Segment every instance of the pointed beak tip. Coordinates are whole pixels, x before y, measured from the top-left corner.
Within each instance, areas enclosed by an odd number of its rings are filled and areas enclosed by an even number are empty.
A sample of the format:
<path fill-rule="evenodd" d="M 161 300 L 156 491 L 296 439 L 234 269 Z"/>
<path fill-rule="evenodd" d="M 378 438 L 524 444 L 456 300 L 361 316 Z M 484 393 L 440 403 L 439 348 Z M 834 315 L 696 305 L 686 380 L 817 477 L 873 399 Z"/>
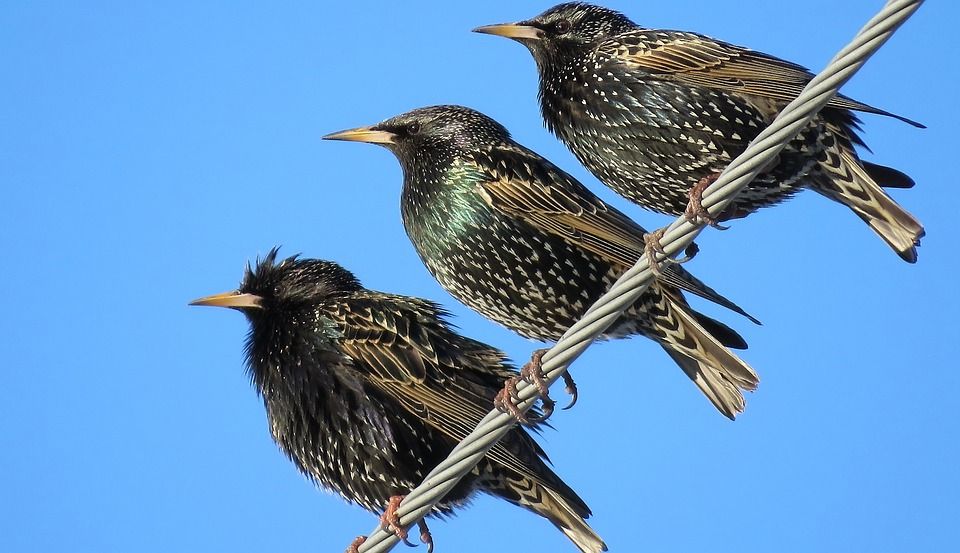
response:
<path fill-rule="evenodd" d="M 357 127 L 359 128 L 349 129 L 328 134 L 322 137 L 323 140 L 349 141 L 354 142 L 362 142 L 378 144 L 393 144 L 394 134 L 386 131 L 378 130 L 373 127 Z"/>
<path fill-rule="evenodd" d="M 242 293 L 235 291 L 228 292 L 199 298 L 189 302 L 187 306 L 204 306 L 234 308 L 261 308 L 260 302 L 261 298 L 257 295 Z"/>
<path fill-rule="evenodd" d="M 503 24 L 497 24 L 481 26 L 472 29 L 472 32 L 504 37 L 519 40 L 527 39 L 532 40 L 538 40 L 542 37 L 540 29 L 534 26 L 515 23 L 507 23 Z"/>
<path fill-rule="evenodd" d="M 339 131 L 331 133 L 322 136 L 321 139 L 324 140 L 340 140 L 340 136 L 343 132 L 347 132 L 345 131 Z"/>

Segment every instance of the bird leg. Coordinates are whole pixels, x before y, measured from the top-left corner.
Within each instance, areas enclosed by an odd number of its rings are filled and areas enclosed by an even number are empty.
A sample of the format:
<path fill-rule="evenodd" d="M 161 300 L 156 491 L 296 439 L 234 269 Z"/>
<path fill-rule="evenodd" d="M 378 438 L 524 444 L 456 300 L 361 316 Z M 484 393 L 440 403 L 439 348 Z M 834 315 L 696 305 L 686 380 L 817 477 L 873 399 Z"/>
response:
<path fill-rule="evenodd" d="M 660 243 L 668 227 L 664 227 L 653 232 L 643 234 L 644 245 L 644 252 L 647 257 L 650 269 L 654 276 L 658 278 L 662 276 L 660 265 L 657 261 L 656 255 L 660 254 L 664 256 L 663 261 L 664 265 L 671 263 L 681 264 L 690 260 L 698 253 L 699 249 L 695 243 L 691 243 L 684 251 L 684 257 L 677 259 L 670 258 Z"/>
<path fill-rule="evenodd" d="M 405 496 L 403 495 L 390 496 L 387 507 L 380 520 L 381 528 L 387 530 L 391 531 L 406 545 L 410 547 L 415 547 L 415 545 L 408 541 L 408 533 L 406 529 L 401 526 L 399 516 L 396 512 Z"/>
<path fill-rule="evenodd" d="M 719 178 L 720 173 L 713 173 L 702 178 L 692 187 L 688 193 L 689 201 L 684 214 L 687 219 L 692 223 L 696 224 L 705 223 L 713 227 L 721 230 L 725 230 L 730 227 L 723 226 L 718 223 L 718 219 L 710 215 L 708 211 L 702 206 L 702 197 L 704 190 Z"/>
<path fill-rule="evenodd" d="M 345 553 L 359 553 L 359 548 L 366 540 L 368 536 L 359 536 L 353 540 L 350 545 L 346 550 Z"/>
<path fill-rule="evenodd" d="M 420 537 L 421 543 L 427 545 L 427 553 L 433 553 L 434 549 L 434 544 L 432 536 L 426 523 L 424 518 L 418 521 L 418 527 L 420 531 Z"/>

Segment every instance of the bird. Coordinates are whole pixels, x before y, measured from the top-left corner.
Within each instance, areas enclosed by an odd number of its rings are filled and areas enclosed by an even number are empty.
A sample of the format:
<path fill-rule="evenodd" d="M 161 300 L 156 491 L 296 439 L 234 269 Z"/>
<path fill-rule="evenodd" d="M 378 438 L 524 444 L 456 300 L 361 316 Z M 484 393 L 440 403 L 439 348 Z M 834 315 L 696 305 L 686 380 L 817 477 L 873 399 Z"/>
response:
<path fill-rule="evenodd" d="M 719 222 L 747 216 L 761 208 L 779 204 L 806 187 L 849 208 L 878 234 L 905 262 L 916 263 L 918 245 L 925 232 L 921 223 L 891 198 L 882 188 L 911 188 L 915 181 L 900 171 L 860 160 L 855 147 L 865 147 L 855 111 L 890 116 L 922 129 L 921 124 L 841 95 L 837 95 L 718 217 L 712 217 L 701 205 L 702 193 L 814 76 L 804 67 L 767 54 L 691 32 L 642 28 L 617 10 L 574 1 L 558 5 L 533 18 L 515 23 L 480 26 L 473 31 L 513 39 L 528 48 L 538 66 L 540 111 L 546 126 L 595 177 L 619 194 L 649 210 L 719 226 Z"/>
<path fill-rule="evenodd" d="M 428 300 L 365 289 L 353 274 L 334 262 L 292 256 L 278 261 L 278 248 L 273 249 L 252 268 L 248 265 L 238 290 L 193 300 L 190 305 L 228 307 L 243 312 L 250 325 L 245 350 L 248 373 L 265 406 L 271 434 L 282 451 L 311 480 L 374 513 L 388 504 L 382 523 L 407 540 L 395 511 L 405 492 L 415 487 L 485 416 L 498 389 L 517 372 L 500 350 L 457 333 L 447 320 L 447 311 Z M 552 522 L 584 553 L 607 551 L 602 539 L 584 521 L 592 514 L 583 500 L 546 465 L 546 454 L 526 430 L 516 426 L 433 508 L 432 516 L 449 515 L 480 491 L 528 509 Z M 421 520 L 421 539 L 433 549 L 431 534 Z M 362 536 L 347 551 L 356 551 Z"/>
<path fill-rule="evenodd" d="M 470 308 L 526 338 L 555 342 L 644 252 L 646 230 L 590 192 L 585 186 L 549 161 L 514 141 L 506 128 L 488 116 L 465 106 L 444 105 L 415 109 L 372 126 L 351 129 L 327 135 L 326 139 L 366 142 L 386 146 L 398 159 L 403 171 L 401 212 L 404 228 L 426 268 L 450 294 Z M 724 416 L 733 419 L 746 405 L 741 390 L 755 390 L 759 379 L 754 370 L 725 347 L 746 348 L 745 340 L 728 326 L 691 309 L 680 290 L 691 292 L 758 321 L 678 265 L 667 265 L 656 282 L 602 334 L 602 338 L 619 338 L 641 334 L 658 342 Z"/>

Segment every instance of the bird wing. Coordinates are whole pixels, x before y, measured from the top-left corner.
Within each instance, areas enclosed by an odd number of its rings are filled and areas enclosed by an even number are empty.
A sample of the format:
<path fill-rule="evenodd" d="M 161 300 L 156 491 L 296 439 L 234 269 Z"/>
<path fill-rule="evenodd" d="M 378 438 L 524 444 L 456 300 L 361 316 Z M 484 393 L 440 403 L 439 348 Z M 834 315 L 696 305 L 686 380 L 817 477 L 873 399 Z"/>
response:
<path fill-rule="evenodd" d="M 545 232 L 559 236 L 566 241 L 591 252 L 609 263 L 620 267 L 621 272 L 633 266 L 644 253 L 645 244 L 643 240 L 645 229 L 621 212 L 606 204 L 575 179 L 536 154 L 520 146 L 509 145 L 492 149 L 474 160 L 478 170 L 487 176 L 480 185 L 480 193 L 491 208 L 510 214 Z M 757 323 L 758 321 L 734 303 L 703 283 L 681 267 L 668 264 L 657 279 L 659 283 L 676 287 L 718 304 L 740 314 Z"/>
<path fill-rule="evenodd" d="M 608 41 L 599 46 L 598 51 L 622 63 L 665 80 L 759 96 L 788 103 L 796 98 L 813 76 L 805 67 L 779 58 L 694 33 L 642 29 L 619 35 L 616 40 Z M 919 123 L 838 94 L 827 103 L 829 107 L 867 112 L 893 117 L 922 128 Z"/>
<path fill-rule="evenodd" d="M 453 342 L 454 333 L 442 323 L 431 322 L 407 310 L 401 311 L 388 304 L 375 309 L 373 303 L 358 305 L 343 304 L 338 315 L 342 322 L 341 350 L 352 359 L 369 384 L 393 398 L 405 409 L 439 432 L 458 442 L 472 431 L 493 406 L 493 397 L 506 379 L 516 374 L 503 364 L 504 358 L 501 353 L 479 342 L 460 336 Z M 543 481 L 532 460 L 524 460 L 521 456 L 525 448 L 510 447 L 515 440 L 504 440 L 488 452 L 490 459 L 538 481 Z M 430 309 L 434 317 L 443 317 L 442 311 L 431 303 L 384 295 L 409 307 Z M 525 433 L 516 433 L 538 456 L 547 457 L 541 448 Z M 452 354 L 445 353 L 441 341 L 454 350 Z"/>
<path fill-rule="evenodd" d="M 489 150 L 476 158 L 477 168 L 486 177 L 479 186 L 481 195 L 491 208 L 507 213 L 541 230 L 558 236 L 597 255 L 609 263 L 628 268 L 643 254 L 644 247 L 643 236 L 646 231 L 625 215 L 606 204 L 572 177 L 542 158 L 524 148 L 505 146 Z"/>
<path fill-rule="evenodd" d="M 488 399 L 474 389 L 460 384 L 449 359 L 442 358 L 435 347 L 435 340 L 427 326 L 409 311 L 411 305 L 421 306 L 406 301 L 402 309 L 396 305 L 384 304 L 385 300 L 369 299 L 365 301 L 354 301 L 341 305 L 339 316 L 342 321 L 340 347 L 355 363 L 367 381 L 381 388 L 390 388 L 398 400 L 424 416 L 432 412 L 446 416 L 479 421 L 489 409 L 479 406 Z M 447 396 L 434 396 L 435 388 L 440 388 Z"/>

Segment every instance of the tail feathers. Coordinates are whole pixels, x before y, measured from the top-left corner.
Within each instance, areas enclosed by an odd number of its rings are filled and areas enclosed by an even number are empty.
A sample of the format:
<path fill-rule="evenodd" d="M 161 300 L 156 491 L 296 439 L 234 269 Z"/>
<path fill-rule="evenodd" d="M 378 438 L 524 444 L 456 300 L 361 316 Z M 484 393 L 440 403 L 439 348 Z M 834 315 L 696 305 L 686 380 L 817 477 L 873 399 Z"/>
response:
<path fill-rule="evenodd" d="M 910 177 L 902 172 L 892 168 L 868 162 L 861 161 L 864 169 L 872 180 L 879 184 L 883 188 L 909 189 L 915 187 L 915 181 Z"/>
<path fill-rule="evenodd" d="M 733 420 L 746 406 L 741 390 L 754 391 L 759 383 L 759 377 L 753 369 L 730 351 L 697 320 L 704 319 L 729 330 L 725 325 L 701 315 L 699 317 L 688 311 L 687 307 L 676 302 L 665 295 L 666 308 L 659 316 L 657 323 L 658 330 L 661 334 L 659 341 L 666 351 L 722 414 Z"/>
<path fill-rule="evenodd" d="M 820 165 L 827 176 L 816 181 L 813 186 L 814 190 L 849 207 L 877 233 L 901 258 L 910 263 L 915 263 L 917 259 L 916 247 L 925 233 L 922 224 L 887 195 L 873 179 L 866 168 L 861 165 L 854 152 L 842 149 L 839 153 L 839 164 L 825 162 Z"/>
<path fill-rule="evenodd" d="M 761 322 L 730 300 L 712 289 L 681 266 L 674 264 L 668 264 L 663 270 L 659 280 L 701 297 L 737 313 L 747 318 L 755 324 L 760 326 Z"/>
<path fill-rule="evenodd" d="M 584 553 L 599 553 L 609 550 L 601 537 L 576 513 L 571 510 L 569 505 L 558 495 L 549 489 L 543 487 L 545 500 L 539 505 L 545 508 L 537 513 L 547 518 L 559 529 Z"/>
<path fill-rule="evenodd" d="M 741 350 L 747 349 L 748 345 L 744 338 L 734 330 L 725 324 L 712 318 L 694 311 L 691 314 L 707 333 L 713 337 L 723 345 L 729 348 Z"/>
<path fill-rule="evenodd" d="M 745 408 L 745 400 L 738 387 L 724 377 L 721 372 L 706 364 L 665 347 L 665 349 L 670 356 L 722 414 L 733 421 Z"/>
<path fill-rule="evenodd" d="M 899 115 L 863 103 L 843 95 L 839 94 L 832 99 L 828 105 L 832 107 L 836 107 L 880 115 L 894 118 L 917 128 L 925 129 L 927 127 L 921 123 Z"/>
<path fill-rule="evenodd" d="M 509 501 L 531 510 L 547 519 L 569 538 L 582 553 L 598 553 L 609 550 L 602 539 L 584 520 L 590 516 L 590 512 L 576 494 L 571 498 L 530 478 L 512 475 L 503 477 L 500 483 L 503 489 L 495 491 Z"/>

